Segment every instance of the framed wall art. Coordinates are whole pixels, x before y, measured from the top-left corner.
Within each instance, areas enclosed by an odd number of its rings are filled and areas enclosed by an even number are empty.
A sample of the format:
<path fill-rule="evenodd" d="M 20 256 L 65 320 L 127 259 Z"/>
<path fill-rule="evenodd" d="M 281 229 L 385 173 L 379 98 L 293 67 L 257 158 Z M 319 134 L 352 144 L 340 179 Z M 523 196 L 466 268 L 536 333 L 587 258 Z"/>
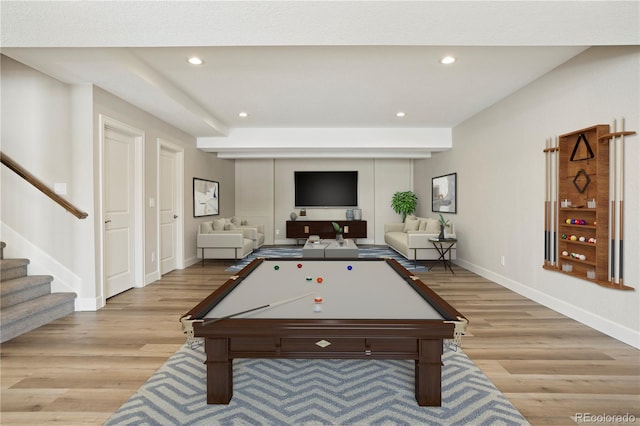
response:
<path fill-rule="evenodd" d="M 219 182 L 193 177 L 193 213 L 194 217 L 211 216 L 219 214 Z"/>
<path fill-rule="evenodd" d="M 432 178 L 432 211 L 442 213 L 457 213 L 457 200 L 456 196 L 457 188 L 457 172 Z"/>

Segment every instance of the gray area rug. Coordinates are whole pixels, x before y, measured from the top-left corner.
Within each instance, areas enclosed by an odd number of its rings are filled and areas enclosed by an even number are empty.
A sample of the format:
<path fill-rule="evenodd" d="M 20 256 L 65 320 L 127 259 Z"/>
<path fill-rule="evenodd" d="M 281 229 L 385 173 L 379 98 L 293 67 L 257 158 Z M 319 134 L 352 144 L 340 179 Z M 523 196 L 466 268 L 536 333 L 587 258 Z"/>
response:
<path fill-rule="evenodd" d="M 239 271 L 253 260 L 257 258 L 272 258 L 276 257 L 291 258 L 302 258 L 302 247 L 261 247 L 234 265 L 226 269 L 226 271 Z M 403 257 L 393 250 L 386 247 L 359 247 L 359 258 L 392 258 L 396 260 L 409 271 L 425 272 L 429 269 L 420 263 L 414 264 L 414 262 Z"/>
<path fill-rule="evenodd" d="M 443 356 L 442 385 L 442 407 L 419 407 L 414 395 L 414 362 L 404 360 L 309 360 L 287 359 L 234 359 L 234 395 L 229 405 L 206 405 L 205 355 L 201 346 L 193 349 L 185 345 L 176 353 L 107 421 L 105 425 L 448 425 L 530 425 L 522 416 L 463 352 L 446 349 Z"/>

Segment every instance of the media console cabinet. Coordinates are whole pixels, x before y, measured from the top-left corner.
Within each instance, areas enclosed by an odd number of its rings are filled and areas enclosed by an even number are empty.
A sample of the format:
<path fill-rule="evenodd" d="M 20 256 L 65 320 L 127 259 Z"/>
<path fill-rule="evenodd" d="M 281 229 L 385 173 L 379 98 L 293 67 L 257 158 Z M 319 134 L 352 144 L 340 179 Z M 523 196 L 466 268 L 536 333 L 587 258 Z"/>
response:
<path fill-rule="evenodd" d="M 367 221 L 363 220 L 354 221 L 344 220 L 296 220 L 296 221 L 286 221 L 286 237 L 293 239 L 306 239 L 311 235 L 317 235 L 322 239 L 328 239 L 335 238 L 336 233 L 331 222 L 337 222 L 343 229 L 343 236 L 346 238 L 356 239 L 361 238 L 367 238 Z"/>

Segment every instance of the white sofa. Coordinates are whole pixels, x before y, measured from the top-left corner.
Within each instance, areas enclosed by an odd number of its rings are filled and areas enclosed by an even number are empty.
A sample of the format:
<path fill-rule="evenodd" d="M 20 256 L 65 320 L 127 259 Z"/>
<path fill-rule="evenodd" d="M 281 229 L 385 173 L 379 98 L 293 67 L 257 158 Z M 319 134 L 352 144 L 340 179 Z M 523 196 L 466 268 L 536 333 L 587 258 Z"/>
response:
<path fill-rule="evenodd" d="M 440 224 L 438 219 L 408 216 L 404 223 L 391 223 L 385 224 L 384 230 L 385 232 L 384 236 L 385 242 L 388 246 L 409 260 L 438 260 L 440 256 L 437 250 L 429 239 L 431 237 L 438 237 L 440 233 Z M 453 225 L 450 222 L 450 226 L 445 228 L 446 237 L 456 238 Z M 451 248 L 451 259 L 456 259 L 456 247 Z"/>
<path fill-rule="evenodd" d="M 234 217 L 232 218 L 220 218 L 205 222 L 200 223 L 197 239 L 197 258 L 202 259 L 242 259 L 263 245 L 265 240 L 264 231 L 264 225 L 258 224 L 251 224 L 240 218 Z"/>

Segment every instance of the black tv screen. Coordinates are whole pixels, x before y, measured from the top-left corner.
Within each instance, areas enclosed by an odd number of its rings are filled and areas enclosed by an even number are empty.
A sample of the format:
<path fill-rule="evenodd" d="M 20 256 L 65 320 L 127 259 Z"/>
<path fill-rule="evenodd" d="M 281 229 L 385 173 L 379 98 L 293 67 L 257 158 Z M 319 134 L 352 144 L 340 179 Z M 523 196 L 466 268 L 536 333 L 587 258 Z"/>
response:
<path fill-rule="evenodd" d="M 305 207 L 357 207 L 358 203 L 358 171 L 294 171 L 295 197 L 295 207 L 301 208 Z"/>

